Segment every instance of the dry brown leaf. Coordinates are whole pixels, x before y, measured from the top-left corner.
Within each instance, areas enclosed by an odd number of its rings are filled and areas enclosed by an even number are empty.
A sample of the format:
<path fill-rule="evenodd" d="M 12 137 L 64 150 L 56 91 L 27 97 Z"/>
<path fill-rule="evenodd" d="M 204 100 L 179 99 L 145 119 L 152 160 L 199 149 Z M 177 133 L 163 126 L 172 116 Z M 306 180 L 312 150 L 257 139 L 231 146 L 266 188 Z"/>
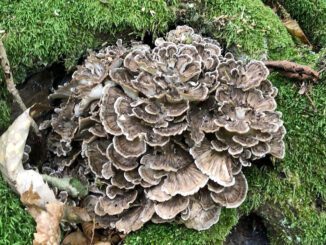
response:
<path fill-rule="evenodd" d="M 93 240 L 94 238 L 95 228 L 95 224 L 92 222 L 84 222 L 86 223 L 82 223 L 82 228 L 84 235 L 88 238 L 86 239 Z"/>
<path fill-rule="evenodd" d="M 0 170 L 4 178 L 13 189 L 21 195 L 25 193 L 24 199 L 25 198 L 32 193 L 37 193 L 40 198 L 33 200 L 33 204 L 44 208 L 45 204 L 53 202 L 57 202 L 54 193 L 44 181 L 42 176 L 37 172 L 33 170 L 26 170 L 23 168 L 22 161 L 24 150 L 32 119 L 29 114 L 29 109 L 28 109 L 18 117 L 2 136 L 0 138 Z"/>
<path fill-rule="evenodd" d="M 33 187 L 32 184 L 27 192 L 22 193 L 20 199 L 23 204 L 28 205 L 37 205 L 38 201 L 39 203 L 40 198 L 39 194 L 33 191 Z"/>
<path fill-rule="evenodd" d="M 86 209 L 78 207 L 70 206 L 65 206 L 64 208 L 64 212 L 63 219 L 73 223 L 77 223 L 88 222 L 92 220 Z"/>
<path fill-rule="evenodd" d="M 51 203 L 46 205 L 46 211 L 40 210 L 39 214 L 35 217 L 36 225 L 36 233 L 34 233 L 34 238 L 33 245 L 55 245 L 60 243 L 60 226 L 59 228 L 60 223 L 63 213 L 64 204 L 59 202 Z"/>
<path fill-rule="evenodd" d="M 285 26 L 290 33 L 292 35 L 300 40 L 301 42 L 310 46 L 312 46 L 308 39 L 299 25 L 296 20 L 289 18 L 290 19 L 285 19 L 282 21 Z"/>
<path fill-rule="evenodd" d="M 88 240 L 80 230 L 77 231 L 72 233 L 71 233 L 63 239 L 62 245 L 89 245 Z"/>

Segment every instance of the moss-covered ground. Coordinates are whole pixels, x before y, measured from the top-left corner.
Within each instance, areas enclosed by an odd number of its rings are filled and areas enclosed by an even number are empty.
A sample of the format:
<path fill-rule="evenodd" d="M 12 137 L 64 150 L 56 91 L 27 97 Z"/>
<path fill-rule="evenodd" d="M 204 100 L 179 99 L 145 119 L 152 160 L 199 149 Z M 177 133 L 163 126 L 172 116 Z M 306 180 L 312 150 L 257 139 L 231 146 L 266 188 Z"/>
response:
<path fill-rule="evenodd" d="M 17 82 L 21 82 L 27 75 L 37 71 L 54 62 L 63 61 L 68 69 L 74 66 L 80 57 L 85 54 L 87 48 L 93 49 L 106 41 L 110 43 L 118 37 L 142 37 L 147 30 L 158 36 L 177 23 L 188 23 L 208 35 L 215 37 L 227 48 L 237 52 L 241 56 L 260 58 L 266 56 L 270 59 L 287 59 L 314 66 L 319 55 L 306 48 L 302 47 L 292 39 L 276 15 L 259 0 L 247 0 L 173 1 L 147 1 L 135 0 L 131 1 L 61 0 L 13 0 L 1 0 L 0 5 L 0 30 L 4 30 L 8 33 L 4 40 Z M 282 219 L 278 221 L 276 230 L 269 228 L 269 237 L 273 244 L 285 243 L 292 244 L 326 244 L 326 214 L 325 209 L 326 189 L 325 185 L 326 149 L 326 84 L 321 81 L 312 88 L 311 97 L 317 108 L 315 112 L 306 96 L 298 94 L 300 84 L 280 77 L 273 73 L 270 78 L 279 89 L 278 102 L 278 109 L 283 112 L 287 134 L 286 138 L 287 152 L 285 159 L 272 165 L 254 166 L 245 170 L 250 189 L 245 204 L 238 209 L 223 209 L 220 222 L 208 231 L 196 232 L 177 225 L 158 225 L 148 224 L 143 229 L 128 236 L 126 240 L 127 244 L 220 244 L 241 216 L 253 211 L 259 212 L 267 205 L 279 208 L 282 214 Z M 34 223 L 0 177 L 0 244 L 31 244 Z M 326 17 L 319 10 L 324 7 L 323 1 L 308 0 L 284 1 L 284 5 L 299 22 L 310 38 L 321 47 L 325 47 L 325 25 Z M 8 105 L 9 97 L 0 81 L 0 131 L 8 125 L 10 113 Z M 222 26 L 217 20 L 222 16 L 227 21 Z M 266 212 L 264 216 L 266 222 L 274 214 Z M 314 20 L 314 13 L 320 13 Z"/>

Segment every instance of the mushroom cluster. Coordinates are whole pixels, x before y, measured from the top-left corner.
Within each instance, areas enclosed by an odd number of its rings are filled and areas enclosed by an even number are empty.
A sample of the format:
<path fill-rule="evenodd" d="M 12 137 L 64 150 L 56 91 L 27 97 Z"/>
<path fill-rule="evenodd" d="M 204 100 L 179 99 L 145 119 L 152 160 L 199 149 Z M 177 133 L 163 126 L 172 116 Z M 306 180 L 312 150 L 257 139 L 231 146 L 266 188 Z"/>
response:
<path fill-rule="evenodd" d="M 148 220 L 157 223 L 176 221 L 196 230 L 207 229 L 217 222 L 222 207 L 237 208 L 245 199 L 248 187 L 242 168 L 249 166 L 253 160 L 259 159 L 269 154 L 277 158 L 283 158 L 284 154 L 283 138 L 285 133 L 281 113 L 276 111 L 275 97 L 278 91 L 267 78 L 269 72 L 261 61 L 252 61 L 247 64 L 237 60 L 229 53 L 222 55 L 220 45 L 214 40 L 195 34 L 192 28 L 185 26 L 180 26 L 168 33 L 165 39 L 161 38 L 156 39 L 154 49 L 140 43 L 133 43 L 128 47 L 123 46 L 120 40 L 117 45 L 104 48 L 97 53 L 91 53 L 82 65 L 74 73 L 71 81 L 59 87 L 50 97 L 55 101 L 60 101 L 50 120 L 42 122 L 41 129 L 48 129 L 47 143 L 54 160 L 43 166 L 43 173 L 56 176 L 74 176 L 90 188 L 86 196 L 77 198 L 63 192 L 57 194 L 64 201 L 74 200 L 76 204 L 86 208 L 100 227 L 113 228 L 125 233 L 140 229 Z"/>

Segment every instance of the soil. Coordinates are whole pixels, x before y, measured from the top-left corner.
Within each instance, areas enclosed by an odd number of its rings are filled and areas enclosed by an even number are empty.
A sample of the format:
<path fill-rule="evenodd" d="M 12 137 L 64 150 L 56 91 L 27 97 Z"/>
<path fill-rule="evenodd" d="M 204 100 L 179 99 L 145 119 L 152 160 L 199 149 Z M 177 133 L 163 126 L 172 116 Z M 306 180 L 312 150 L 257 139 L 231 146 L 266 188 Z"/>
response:
<path fill-rule="evenodd" d="M 268 245 L 269 243 L 267 236 L 267 231 L 265 226 L 264 225 L 262 218 L 255 214 L 250 214 L 250 215 L 242 217 L 239 221 L 237 225 L 234 227 L 224 243 L 224 245 Z"/>

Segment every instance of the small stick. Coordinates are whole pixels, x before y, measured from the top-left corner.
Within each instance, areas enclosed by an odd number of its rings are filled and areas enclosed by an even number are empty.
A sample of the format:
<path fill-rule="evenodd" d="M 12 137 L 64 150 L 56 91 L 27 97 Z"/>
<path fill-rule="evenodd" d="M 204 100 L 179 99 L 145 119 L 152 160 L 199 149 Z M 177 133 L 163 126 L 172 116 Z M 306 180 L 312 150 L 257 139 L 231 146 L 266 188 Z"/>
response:
<path fill-rule="evenodd" d="M 14 99 L 18 104 L 22 111 L 25 111 L 27 108 L 22 99 L 14 83 L 13 77 L 10 66 L 4 46 L 3 41 L 2 43 L 2 38 L 0 38 L 0 60 L 1 66 L 3 70 L 6 83 L 8 91 L 11 93 Z M 32 124 L 32 128 L 36 134 L 36 135 L 40 136 L 40 133 L 37 125 L 35 121 L 33 119 Z"/>

